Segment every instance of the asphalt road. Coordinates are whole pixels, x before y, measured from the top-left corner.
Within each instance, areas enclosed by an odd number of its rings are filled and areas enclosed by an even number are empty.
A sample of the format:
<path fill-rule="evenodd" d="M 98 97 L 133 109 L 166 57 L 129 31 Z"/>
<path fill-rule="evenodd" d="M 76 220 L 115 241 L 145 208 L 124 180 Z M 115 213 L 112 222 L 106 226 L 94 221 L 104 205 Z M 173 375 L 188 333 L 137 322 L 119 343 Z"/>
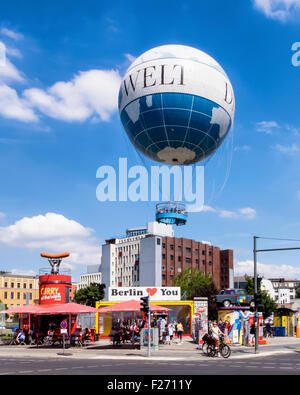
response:
<path fill-rule="evenodd" d="M 279 355 L 268 357 L 263 357 L 247 359 L 237 359 L 209 358 L 199 361 L 155 361 L 147 360 L 143 361 L 127 360 L 120 361 L 116 360 L 78 359 L 63 358 L 49 360 L 41 359 L 32 359 L 0 358 L 0 375 L 78 375 L 103 375 L 107 376 L 112 375 L 152 375 L 157 376 L 164 375 L 168 376 L 173 375 L 181 376 L 188 375 L 300 375 L 300 353 L 296 352 L 291 354 Z"/>

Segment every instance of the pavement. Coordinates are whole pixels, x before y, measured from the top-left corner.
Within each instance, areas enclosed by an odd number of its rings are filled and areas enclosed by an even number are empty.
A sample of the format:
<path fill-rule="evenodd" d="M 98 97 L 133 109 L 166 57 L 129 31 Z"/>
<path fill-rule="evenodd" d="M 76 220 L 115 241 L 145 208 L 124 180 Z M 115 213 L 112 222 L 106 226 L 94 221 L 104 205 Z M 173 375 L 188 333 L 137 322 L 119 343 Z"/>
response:
<path fill-rule="evenodd" d="M 58 347 L 32 346 L 16 346 L 0 345 L 0 359 L 7 358 L 38 358 L 43 359 L 56 358 L 87 359 L 94 360 L 98 359 L 137 360 L 143 360 L 147 359 L 147 350 L 142 350 L 129 344 L 113 347 L 109 340 L 104 339 L 84 347 L 75 347 L 63 349 Z M 277 337 L 267 340 L 267 345 L 259 345 L 258 353 L 255 353 L 254 347 L 247 347 L 239 345 L 230 345 L 232 352 L 230 359 L 245 359 L 266 357 L 278 354 L 300 353 L 300 338 L 292 337 Z M 178 361 L 182 360 L 189 361 L 202 360 L 207 358 L 193 341 L 190 337 L 185 337 L 182 344 L 178 344 L 176 339 L 171 345 L 160 345 L 158 350 L 151 352 L 151 360 Z"/>

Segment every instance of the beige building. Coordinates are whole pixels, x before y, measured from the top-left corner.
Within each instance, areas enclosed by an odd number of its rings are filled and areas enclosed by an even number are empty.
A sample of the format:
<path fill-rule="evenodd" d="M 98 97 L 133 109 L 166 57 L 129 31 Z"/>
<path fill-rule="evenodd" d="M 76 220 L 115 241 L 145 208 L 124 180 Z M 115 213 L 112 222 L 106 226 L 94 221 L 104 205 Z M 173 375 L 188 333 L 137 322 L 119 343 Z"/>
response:
<path fill-rule="evenodd" d="M 39 277 L 20 275 L 14 275 L 3 273 L 5 274 L 0 274 L 0 301 L 5 304 L 6 304 L 8 308 L 12 308 L 22 306 L 26 304 L 27 300 L 29 304 L 37 304 L 39 299 Z"/>

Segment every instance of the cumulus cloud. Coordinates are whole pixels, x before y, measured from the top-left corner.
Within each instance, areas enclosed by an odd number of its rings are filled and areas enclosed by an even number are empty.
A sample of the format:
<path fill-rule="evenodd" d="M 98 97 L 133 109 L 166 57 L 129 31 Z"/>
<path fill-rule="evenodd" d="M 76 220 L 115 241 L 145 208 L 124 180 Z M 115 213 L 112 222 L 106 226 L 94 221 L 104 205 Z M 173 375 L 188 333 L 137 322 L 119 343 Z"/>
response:
<path fill-rule="evenodd" d="M 50 117 L 66 121 L 83 121 L 94 115 L 99 116 L 103 121 L 108 121 L 113 112 L 117 109 L 117 100 L 121 79 L 118 71 L 110 70 L 92 70 L 85 72 L 81 72 L 68 82 L 58 82 L 51 87 L 45 90 L 34 88 L 28 89 L 24 91 L 24 96 L 33 108 Z"/>
<path fill-rule="evenodd" d="M 300 0 L 254 0 L 254 5 L 255 3 L 256 8 L 263 12 L 268 18 L 275 19 L 285 22 L 292 16 L 293 12 L 300 9 Z"/>
<path fill-rule="evenodd" d="M 283 264 L 282 265 L 264 264 L 258 262 L 257 267 L 258 275 L 267 278 L 278 278 L 278 277 L 290 279 L 300 279 L 300 268 L 289 265 Z M 242 276 L 246 274 L 253 277 L 254 269 L 254 264 L 252 260 L 247 260 L 245 261 L 238 261 L 234 266 L 234 274 L 237 276 Z"/>
<path fill-rule="evenodd" d="M 38 118 L 26 100 L 20 98 L 16 90 L 6 85 L 0 86 L 0 115 L 6 118 L 13 119 L 25 122 L 37 122 Z"/>
<path fill-rule="evenodd" d="M 0 242 L 8 246 L 31 249 L 36 249 L 40 252 L 45 251 L 51 253 L 58 253 L 66 251 L 70 252 L 70 258 L 65 259 L 65 267 L 75 264 L 80 264 L 84 265 L 100 263 L 101 253 L 100 244 L 93 236 L 93 230 L 84 226 L 77 222 L 69 219 L 60 214 L 52 213 L 48 213 L 45 215 L 40 215 L 32 217 L 25 217 L 11 225 L 4 227 L 0 227 Z"/>

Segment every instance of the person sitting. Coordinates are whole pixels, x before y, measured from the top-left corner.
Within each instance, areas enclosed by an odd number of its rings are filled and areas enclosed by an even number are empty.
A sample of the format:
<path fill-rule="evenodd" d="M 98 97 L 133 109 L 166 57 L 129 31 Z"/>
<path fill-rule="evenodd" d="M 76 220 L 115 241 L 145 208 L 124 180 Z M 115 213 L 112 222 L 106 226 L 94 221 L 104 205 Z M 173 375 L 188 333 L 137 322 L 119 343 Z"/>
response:
<path fill-rule="evenodd" d="M 225 334 L 220 330 L 220 329 L 216 321 L 213 323 L 212 332 L 212 336 L 213 338 L 218 351 L 218 356 L 220 356 L 220 348 L 219 350 L 220 342 L 220 336 Z"/>
<path fill-rule="evenodd" d="M 17 344 L 25 344 L 25 334 L 23 330 L 20 330 L 17 335 L 16 340 Z"/>

